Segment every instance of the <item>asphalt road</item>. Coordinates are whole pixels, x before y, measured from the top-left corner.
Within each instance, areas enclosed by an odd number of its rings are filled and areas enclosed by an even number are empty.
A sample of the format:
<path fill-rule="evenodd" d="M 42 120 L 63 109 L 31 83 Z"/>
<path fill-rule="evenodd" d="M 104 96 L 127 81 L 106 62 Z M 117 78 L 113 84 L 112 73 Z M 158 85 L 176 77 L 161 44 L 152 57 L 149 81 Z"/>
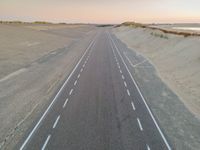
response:
<path fill-rule="evenodd" d="M 101 29 L 90 43 L 85 52 L 63 85 L 45 111 L 39 120 L 37 120 L 33 128 L 29 130 L 17 149 L 26 150 L 38 150 L 42 149 L 55 150 L 55 149 L 64 150 L 151 150 L 171 150 L 170 144 L 152 113 L 142 94 L 129 70 L 130 64 L 124 55 L 118 47 L 119 43 L 114 36 L 111 34 L 109 29 Z"/>

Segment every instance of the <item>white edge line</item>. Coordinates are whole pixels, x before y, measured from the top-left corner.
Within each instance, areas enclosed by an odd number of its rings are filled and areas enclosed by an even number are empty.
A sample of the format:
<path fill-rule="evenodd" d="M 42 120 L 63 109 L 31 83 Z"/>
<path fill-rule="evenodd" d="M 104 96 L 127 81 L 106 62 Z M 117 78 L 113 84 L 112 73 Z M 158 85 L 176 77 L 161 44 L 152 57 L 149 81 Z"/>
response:
<path fill-rule="evenodd" d="M 63 106 L 64 109 L 68 101 L 68 98 L 67 98 L 64 103 Z"/>
<path fill-rule="evenodd" d="M 60 118 L 60 114 L 55 121 L 53 125 L 53 129 L 56 127 L 58 122 Z"/>
<path fill-rule="evenodd" d="M 126 68 L 130 76 L 138 91 L 148 111 L 150 115 L 154 122 L 154 123 L 156 126 L 158 130 L 166 145 L 168 149 L 169 150 L 171 150 L 171 148 L 168 142 L 167 141 L 167 140 L 164 135 L 155 119 L 147 103 L 140 90 L 135 80 L 129 70 L 123 58 L 119 52 L 119 50 L 114 42 L 111 37 L 110 34 L 108 34 L 117 51 L 117 52 L 122 60 L 122 61 Z"/>
<path fill-rule="evenodd" d="M 48 112 L 58 97 L 65 86 L 68 82 L 71 77 L 74 73 L 77 68 L 88 51 L 93 44 L 96 38 L 94 38 L 94 39 L 89 45 L 80 59 L 70 74 L 67 79 L 62 86 L 52 101 L 46 110 L 43 114 L 42 116 L 32 130 L 29 134 L 28 136 L 20 148 L 20 150 L 23 150 L 26 145 L 30 139 L 33 134 L 37 129 L 40 124 L 45 117 Z"/>
<path fill-rule="evenodd" d="M 140 130 L 143 131 L 143 127 L 142 126 L 139 118 L 137 118 L 137 120 Z"/>
<path fill-rule="evenodd" d="M 131 103 L 133 110 L 135 110 L 135 106 L 133 102 L 131 102 Z"/>
<path fill-rule="evenodd" d="M 44 144 L 43 145 L 41 150 L 45 150 L 46 147 L 51 137 L 51 135 L 48 135 L 48 136 Z"/>

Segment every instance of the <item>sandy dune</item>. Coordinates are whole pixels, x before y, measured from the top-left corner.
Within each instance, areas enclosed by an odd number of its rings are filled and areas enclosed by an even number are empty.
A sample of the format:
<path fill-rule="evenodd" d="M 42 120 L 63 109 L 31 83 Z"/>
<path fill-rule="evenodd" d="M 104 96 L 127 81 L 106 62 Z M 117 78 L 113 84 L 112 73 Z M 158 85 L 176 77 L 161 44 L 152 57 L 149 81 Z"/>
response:
<path fill-rule="evenodd" d="M 0 27 L 0 115 L 0 127 L 0 149 L 14 149 L 15 144 L 19 142 L 19 140 L 37 117 L 41 115 L 42 110 L 51 99 L 58 88 L 66 77 L 70 72 L 95 34 L 94 26 L 80 25 L 40 25 L 5 25 L 1 24 Z"/>
<path fill-rule="evenodd" d="M 200 37 L 186 37 L 175 35 L 169 34 L 165 34 L 160 31 L 153 30 L 149 29 L 136 28 L 124 27 L 120 27 L 115 29 L 115 34 L 131 48 L 137 51 L 143 55 L 147 58 L 153 63 L 161 77 L 168 85 L 180 98 L 184 103 L 190 111 L 200 118 L 200 74 L 200 41 Z"/>
<path fill-rule="evenodd" d="M 0 79 L 21 68 L 27 65 L 36 60 L 42 56 L 54 51 L 59 48 L 65 47 L 67 45 L 77 38 L 81 38 L 83 36 L 92 29 L 91 26 L 81 25 L 24 25 L 4 25 L 0 24 L 0 69 Z"/>

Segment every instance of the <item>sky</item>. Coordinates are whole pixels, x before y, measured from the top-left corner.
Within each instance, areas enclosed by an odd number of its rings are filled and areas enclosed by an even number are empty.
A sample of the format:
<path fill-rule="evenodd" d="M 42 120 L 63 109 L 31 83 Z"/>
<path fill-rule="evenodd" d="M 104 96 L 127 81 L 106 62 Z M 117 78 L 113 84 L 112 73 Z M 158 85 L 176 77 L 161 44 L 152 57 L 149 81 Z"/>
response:
<path fill-rule="evenodd" d="M 33 21 L 45 21 L 56 22 L 79 23 L 121 23 L 127 21 L 132 21 L 146 23 L 200 23 L 200 0 L 0 0 L 0 20 L 10 20 Z"/>

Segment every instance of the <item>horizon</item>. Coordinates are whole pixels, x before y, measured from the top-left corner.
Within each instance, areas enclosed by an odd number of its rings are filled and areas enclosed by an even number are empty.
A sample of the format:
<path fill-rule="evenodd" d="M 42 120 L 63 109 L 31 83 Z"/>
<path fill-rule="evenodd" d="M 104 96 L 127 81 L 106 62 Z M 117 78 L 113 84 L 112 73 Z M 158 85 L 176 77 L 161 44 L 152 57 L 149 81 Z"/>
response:
<path fill-rule="evenodd" d="M 55 23 L 63 22 L 68 23 L 105 24 L 119 24 L 128 21 L 133 21 L 143 23 L 169 24 L 180 23 L 200 23 L 200 11 L 198 7 L 200 4 L 199 0 L 170 0 L 166 1 L 162 0 L 131 0 L 112 0 L 108 1 L 104 0 L 88 0 L 84 1 L 78 0 L 68 0 L 66 1 L 62 0 L 56 1 L 52 0 L 48 0 L 41 1 L 37 0 L 33 1 L 20 0 L 2 0 L 0 3 L 0 20 L 11 21 L 21 21 L 26 22 L 43 21 Z"/>

